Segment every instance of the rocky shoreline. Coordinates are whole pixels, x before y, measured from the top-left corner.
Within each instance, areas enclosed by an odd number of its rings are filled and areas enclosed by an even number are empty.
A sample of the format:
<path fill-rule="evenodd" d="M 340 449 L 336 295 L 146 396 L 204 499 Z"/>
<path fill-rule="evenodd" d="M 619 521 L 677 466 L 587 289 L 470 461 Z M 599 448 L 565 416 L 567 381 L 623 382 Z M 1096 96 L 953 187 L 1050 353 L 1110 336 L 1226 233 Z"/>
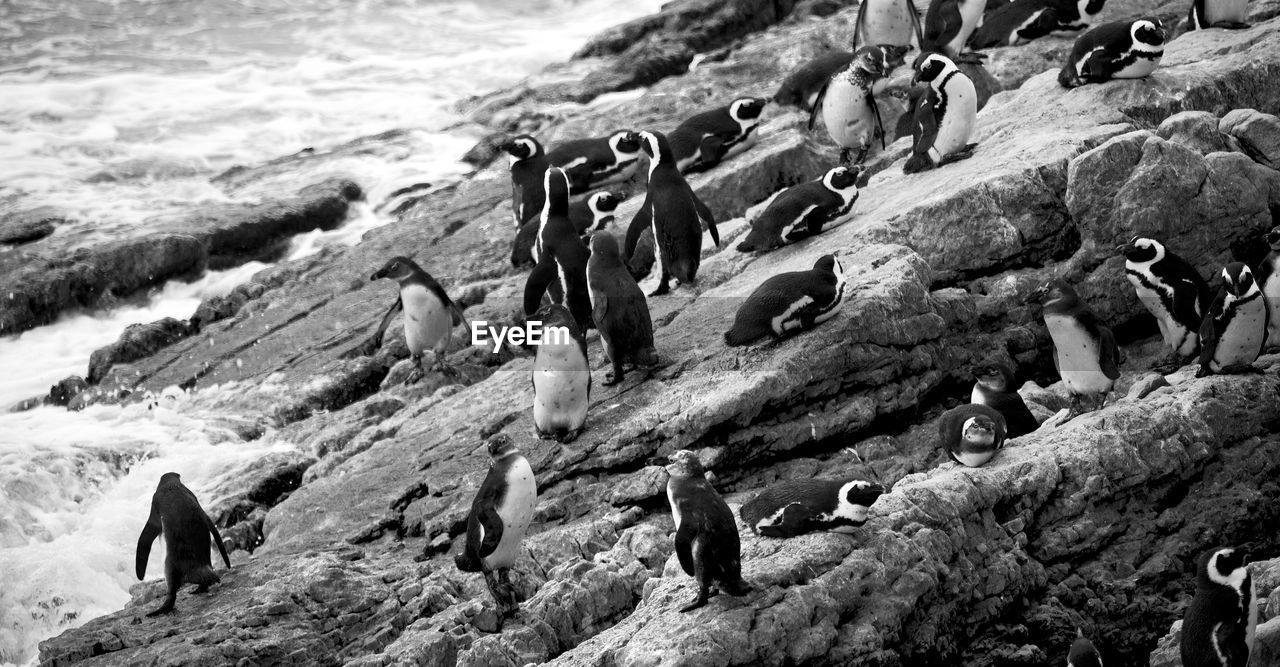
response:
<path fill-rule="evenodd" d="M 139 398 L 177 384 L 241 439 L 277 438 L 301 449 L 241 472 L 209 509 L 234 547 L 233 568 L 209 596 L 181 596 L 176 617 L 138 618 L 163 592 L 159 581 L 137 585 L 129 607 L 41 643 L 41 665 L 157 663 L 511 665 L 916 664 L 1057 665 L 1080 626 L 1119 664 L 1163 663 L 1158 646 L 1190 596 L 1191 564 L 1201 550 L 1222 542 L 1271 558 L 1279 554 L 1280 458 L 1278 358 L 1264 357 L 1265 376 L 1197 378 L 1186 368 L 1161 382 L 1147 371 L 1154 326 L 1123 278 L 1123 262 L 1110 248 L 1136 234 L 1160 235 L 1205 275 L 1258 249 L 1280 206 L 1280 84 L 1280 3 L 1254 3 L 1251 30 L 1189 33 L 1172 42 L 1153 77 L 1064 91 L 1052 71 L 1071 39 L 1061 36 L 992 51 L 987 68 L 1003 88 L 979 114 L 974 158 L 909 177 L 899 167 L 910 140 L 890 145 L 846 224 L 761 257 L 732 250 L 755 206 L 783 186 L 816 177 L 835 162 L 836 149 L 803 130 L 804 113 L 770 107 L 755 148 L 689 181 L 721 219 L 722 250 L 706 249 L 697 288 L 650 300 L 661 367 L 593 393 L 586 433 L 570 446 L 535 440 L 528 412 L 528 357 L 467 347 L 451 355 L 462 382 L 431 374 L 420 384 L 400 387 L 408 353 L 396 325 L 379 351 L 367 342 L 393 294 L 367 277 L 391 255 L 416 253 L 476 320 L 515 323 L 524 276 L 509 268 L 509 188 L 504 168 L 488 167 L 454 187 L 430 191 L 357 245 L 279 264 L 184 322 L 143 327 L 95 358 L 88 388 L 65 397 L 72 406 Z M 472 101 L 473 118 L 495 134 L 533 130 L 548 143 L 629 126 L 666 128 L 691 112 L 741 94 L 769 94 L 788 70 L 847 35 L 857 9 L 819 2 L 771 3 L 744 22 L 732 2 L 673 2 L 660 16 L 618 28 L 516 91 Z M 939 410 L 966 397 L 969 365 L 1003 349 L 1037 377 L 1052 377 L 1047 334 L 1018 297 L 1049 276 L 1067 276 L 1126 345 L 1125 397 L 1095 414 L 1019 438 L 981 470 L 945 465 L 933 439 Z M 862 473 L 892 486 L 857 535 L 816 534 L 785 541 L 743 535 L 744 574 L 760 591 L 686 616 L 675 611 L 691 583 L 673 563 L 661 471 L 646 460 L 682 447 L 697 450 L 731 504 L 773 479 Z M 514 581 L 529 601 L 501 633 L 479 578 L 456 571 L 451 558 L 487 460 L 476 451 L 483 437 L 510 433 L 538 473 L 539 508 Z M 756 348 L 725 349 L 721 340 L 739 299 L 776 272 L 807 269 L 818 256 L 838 249 L 854 293 L 841 314 L 807 335 Z M 223 254 L 209 232 L 182 271 L 224 254 L 248 257 L 277 238 L 274 231 Z M 1255 565 L 1266 620 L 1280 616 L 1279 564 Z M 1112 1 L 1103 18 L 1182 14 L 1186 7 Z M 324 158 L 308 155 L 262 167 L 259 185 L 296 164 L 324 182 Z M 1045 414 L 1062 406 L 1060 387 L 1027 386 L 1028 399 Z M 6 306 L 0 321 L 19 331 L 47 311 Z M 598 94 L 649 85 L 625 102 L 589 104 Z M 1271 621 L 1263 653 L 1280 665 L 1280 626 Z M 325 196 L 351 200 L 359 186 L 330 180 Z M 255 188 L 254 169 L 227 176 L 243 188 Z M 635 197 L 618 210 L 624 225 L 636 209 Z"/>

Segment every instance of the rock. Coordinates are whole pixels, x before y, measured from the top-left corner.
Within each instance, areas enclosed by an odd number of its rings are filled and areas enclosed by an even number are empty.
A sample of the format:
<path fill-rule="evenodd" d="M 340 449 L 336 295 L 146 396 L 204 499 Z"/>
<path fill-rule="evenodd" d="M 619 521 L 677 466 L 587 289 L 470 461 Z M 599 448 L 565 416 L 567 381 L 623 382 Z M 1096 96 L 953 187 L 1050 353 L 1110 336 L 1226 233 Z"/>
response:
<path fill-rule="evenodd" d="M 1148 373 L 1133 383 L 1126 395 L 1126 399 L 1131 400 L 1140 400 L 1145 398 L 1158 389 L 1171 386 L 1167 379 L 1164 375 L 1157 373 Z"/>
<path fill-rule="evenodd" d="M 52 405 L 66 406 L 79 394 L 85 390 L 90 384 L 83 378 L 76 376 L 70 376 L 51 387 L 47 402 Z"/>
<path fill-rule="evenodd" d="M 173 318 L 167 318 L 148 324 L 137 324 L 128 326 L 116 342 L 106 347 L 94 351 L 90 358 L 88 382 L 95 384 L 104 377 L 113 364 L 130 362 L 153 354 L 158 350 L 190 334 L 192 330 L 187 323 Z"/>
<path fill-rule="evenodd" d="M 55 210 L 49 207 L 43 207 L 37 209 L 7 214 L 0 218 L 0 244 L 17 245 L 28 243 L 41 239 L 53 233 L 58 225 L 65 222 L 65 218 Z"/>
<path fill-rule="evenodd" d="M 1273 115 L 1260 112 L 1254 109 L 1234 109 L 1223 116 L 1219 124 L 1219 131 L 1238 140 L 1243 151 L 1261 164 L 1274 168 L 1280 168 L 1280 119 Z"/>
<path fill-rule="evenodd" d="M 1171 627 L 1168 634 L 1161 638 L 1155 650 L 1150 657 L 1149 667 L 1182 667 L 1182 663 L 1180 651 L 1181 631 L 1182 620 L 1177 620 Z"/>
<path fill-rule="evenodd" d="M 1189 147 L 1205 155 L 1216 152 L 1228 152 L 1234 150 L 1219 130 L 1219 118 L 1206 111 L 1185 111 L 1171 116 L 1161 123 L 1155 134 L 1163 139 Z"/>

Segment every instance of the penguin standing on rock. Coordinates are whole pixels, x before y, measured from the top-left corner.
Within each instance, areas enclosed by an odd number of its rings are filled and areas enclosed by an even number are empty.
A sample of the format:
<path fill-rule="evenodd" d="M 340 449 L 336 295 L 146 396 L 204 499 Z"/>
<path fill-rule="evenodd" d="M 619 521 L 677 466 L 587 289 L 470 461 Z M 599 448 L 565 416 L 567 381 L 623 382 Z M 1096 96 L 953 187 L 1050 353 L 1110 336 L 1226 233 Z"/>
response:
<path fill-rule="evenodd" d="M 823 54 L 807 62 L 786 77 L 772 97 L 773 103 L 797 107 L 805 111 L 811 111 L 815 105 L 817 95 L 826 86 L 828 81 L 838 72 L 846 68 L 854 58 L 854 53 L 850 51 L 834 50 Z"/>
<path fill-rule="evenodd" d="M 1208 551 L 1201 555 L 1197 563 L 1196 593 L 1184 616 L 1181 632 L 1180 649 L 1183 667 L 1246 667 L 1253 649 L 1258 611 L 1254 584 L 1243 554 L 1232 548 L 1221 548 Z"/>
<path fill-rule="evenodd" d="M 572 140 L 560 144 L 547 154 L 550 164 L 563 169 L 570 179 L 573 192 L 581 193 L 597 187 L 629 180 L 638 166 L 640 147 L 634 133 L 628 130 L 612 132 L 608 137 Z"/>
<path fill-rule="evenodd" d="M 1007 434 L 1005 420 L 999 412 L 989 406 L 971 403 L 957 406 L 944 413 L 939 422 L 939 442 L 953 460 L 966 467 L 979 467 L 989 462 L 1004 445 Z"/>
<path fill-rule="evenodd" d="M 962 51 L 974 31 L 982 24 L 987 0 L 931 0 L 925 18 L 923 36 L 922 55 L 931 52 L 939 52 L 955 62 L 980 63 L 982 58 L 979 54 Z"/>
<path fill-rule="evenodd" d="M 701 260 L 702 224 L 705 223 L 716 246 L 720 244 L 718 232 L 712 212 L 697 196 L 684 178 L 677 166 L 671 147 L 662 133 L 644 131 L 639 133 L 643 141 L 643 148 L 650 158 L 649 177 L 645 199 L 627 231 L 625 248 L 629 263 L 635 269 L 632 259 L 641 236 L 647 230 L 651 231 L 660 279 L 658 286 L 650 297 L 669 293 L 671 277 L 683 284 L 693 283 Z"/>
<path fill-rule="evenodd" d="M 1271 316 L 1269 317 L 1267 341 L 1269 346 L 1280 345 L 1280 316 L 1275 315 L 1280 307 L 1280 226 L 1276 226 L 1266 235 L 1266 239 L 1271 249 L 1260 265 L 1256 275 L 1256 282 L 1260 285 Z"/>
<path fill-rule="evenodd" d="M 846 284 L 842 267 L 834 255 L 825 255 L 818 259 L 812 270 L 782 273 L 765 280 L 738 308 L 733 327 L 723 335 L 728 346 L 742 346 L 769 335 L 779 339 L 789 332 L 808 329 L 828 320 L 836 314 L 846 299 Z"/>
<path fill-rule="evenodd" d="M 585 423 L 590 398 L 591 376 L 585 337 L 568 310 L 561 306 L 553 304 L 543 307 L 529 319 L 542 322 L 543 340 L 537 344 L 532 370 L 532 383 L 534 390 L 533 419 L 536 433 L 543 439 L 553 438 L 562 443 L 568 443 L 577 438 Z"/>
<path fill-rule="evenodd" d="M 423 377 L 422 359 L 423 351 L 433 349 L 437 369 L 446 373 L 450 371 L 444 361 L 453 328 L 461 323 L 469 330 L 461 310 L 432 276 L 407 257 L 394 257 L 381 269 L 371 276 L 371 280 L 388 278 L 399 282 L 399 297 L 384 316 L 374 337 L 374 348 L 380 346 L 382 337 L 394 313 L 400 310 L 404 311 L 403 325 L 407 344 L 415 368 L 406 379 L 405 384 L 417 382 Z"/>
<path fill-rule="evenodd" d="M 1031 293 L 1030 300 L 1039 301 L 1043 306 L 1043 319 L 1054 345 L 1054 363 L 1071 397 L 1071 407 L 1061 424 L 1083 413 L 1084 396 L 1093 396 L 1099 408 L 1119 377 L 1119 349 L 1115 342 L 1113 333 L 1079 297 L 1073 288 L 1062 280 L 1054 280 Z"/>
<path fill-rule="evenodd" d="M 706 479 L 705 470 L 695 454 L 687 450 L 678 450 L 670 456 L 665 468 L 669 476 L 667 493 L 675 527 L 675 551 L 682 569 L 696 580 L 699 588 L 697 597 L 679 611 L 688 612 L 706 605 L 715 586 L 729 595 L 742 596 L 752 592 L 752 588 L 741 576 L 740 541 L 735 520 L 729 507 Z"/>
<path fill-rule="evenodd" d="M 755 533 L 768 537 L 787 538 L 814 531 L 850 533 L 867 522 L 868 510 L 886 489 L 878 483 L 863 480 L 795 479 L 780 482 L 769 487 L 741 507 L 740 514 L 743 520 Z"/>
<path fill-rule="evenodd" d="M 1067 663 L 1068 667 L 1103 667 L 1101 656 L 1094 644 L 1084 636 L 1082 631 L 1078 629 L 1078 636 L 1071 646 L 1068 654 Z"/>
<path fill-rule="evenodd" d="M 1208 310 L 1210 303 L 1210 288 L 1194 267 L 1177 255 L 1169 251 L 1157 240 L 1135 236 L 1129 243 L 1119 246 L 1116 251 L 1126 257 L 1125 272 L 1143 305 L 1156 319 L 1168 352 L 1166 359 L 1157 364 L 1157 369 L 1167 373 L 1175 370 L 1198 351 L 1200 342 L 1199 332 L 1203 316 Z"/>
<path fill-rule="evenodd" d="M 743 97 L 735 100 L 726 107 L 717 108 L 694 115 L 679 125 L 668 137 L 675 164 L 681 173 L 691 173 L 708 170 L 726 159 L 747 149 L 755 140 L 754 131 L 758 125 L 767 100 L 761 98 Z"/>
<path fill-rule="evenodd" d="M 136 575 L 140 581 L 144 578 L 152 543 L 162 533 L 166 544 L 165 576 L 169 592 L 163 605 L 146 615 L 152 617 L 173 612 L 180 586 L 187 583 L 197 584 L 196 593 L 205 593 L 211 585 L 220 582 L 220 577 L 213 571 L 210 556 L 210 534 L 229 570 L 231 566 L 224 544 L 216 526 L 200 505 L 196 497 L 182 482 L 179 473 L 169 472 L 162 475 L 152 499 L 150 514 L 137 542 L 135 563 Z"/>
<path fill-rule="evenodd" d="M 1223 283 L 1201 327 L 1201 366 L 1195 376 L 1202 377 L 1212 374 L 1260 373 L 1261 370 L 1252 365 L 1264 349 L 1269 325 L 1269 306 L 1249 267 L 1238 261 L 1225 266 L 1222 272 Z"/>
<path fill-rule="evenodd" d="M 509 578 L 509 571 L 521 553 L 520 547 L 535 510 L 537 498 L 536 479 L 529 463 L 506 434 L 499 433 L 489 440 L 487 447 L 491 460 L 490 468 L 477 493 L 467 520 L 466 542 L 462 553 L 455 557 L 455 564 L 462 572 L 483 572 L 485 581 L 502 617 L 508 617 L 518 609 L 516 595 Z"/>
<path fill-rule="evenodd" d="M 591 254 L 587 268 L 588 285 L 592 306 L 592 314 L 607 357 L 613 368 L 607 373 L 604 385 L 609 386 L 622 381 L 624 377 L 624 363 L 653 366 L 658 360 L 653 340 L 653 327 L 645 296 L 623 262 L 616 239 L 610 234 L 597 234 L 591 240 Z"/>
<path fill-rule="evenodd" d="M 858 198 L 857 182 L 860 170 L 837 166 L 818 179 L 788 188 L 777 195 L 758 218 L 751 223 L 751 230 L 736 248 L 739 252 L 767 251 L 820 233 L 825 224 L 848 214 Z"/>
<path fill-rule="evenodd" d="M 1037 430 L 1039 423 L 1015 388 L 1014 368 L 999 360 L 990 360 L 978 366 L 974 371 L 975 382 L 971 394 L 971 403 L 984 405 L 993 408 L 1003 416 L 1007 427 L 1008 437 L 1015 438 Z"/>
<path fill-rule="evenodd" d="M 927 170 L 970 157 L 977 144 L 967 143 L 976 121 L 977 96 L 973 81 L 948 58 L 938 53 L 930 53 L 918 62 L 912 84 L 924 81 L 929 85 L 925 98 L 917 105 L 913 122 L 913 152 L 904 165 L 903 172 L 909 174 Z"/>
<path fill-rule="evenodd" d="M 1158 20 L 1145 18 L 1131 21 L 1120 21 L 1107 23 L 1090 30 L 1077 39 L 1067 62 L 1059 72 L 1058 82 L 1066 89 L 1092 83 L 1102 83 L 1115 79 L 1131 79 L 1144 78 L 1153 72 L 1162 58 L 1166 36 Z"/>
<path fill-rule="evenodd" d="M 569 218 L 584 243 L 588 243 L 592 235 L 607 228 L 615 219 L 616 210 L 622 199 L 618 196 L 610 192 L 597 192 L 582 201 L 571 203 L 569 210 Z"/>
<path fill-rule="evenodd" d="M 1059 22 L 1056 10 L 1048 0 L 1015 0 L 992 11 L 988 11 L 981 25 L 970 37 L 968 43 L 971 48 L 978 49 L 1018 45 L 1050 34 L 1059 27 Z"/>
<path fill-rule="evenodd" d="M 859 47 L 851 63 L 831 78 L 827 84 L 819 91 L 811 112 L 808 126 L 811 131 L 820 112 L 828 133 L 841 150 L 840 161 L 849 164 L 853 148 L 860 150 L 853 160 L 856 165 L 862 163 L 877 137 L 883 150 L 885 143 L 885 133 L 880 107 L 874 95 L 885 88 L 885 78 L 899 65 L 903 64 L 909 46 L 877 45 Z"/>
<path fill-rule="evenodd" d="M 541 144 L 531 135 L 520 135 L 498 147 L 509 155 L 509 168 L 513 191 L 512 196 L 513 222 L 517 234 L 524 223 L 536 218 L 542 209 L 545 201 L 545 193 L 543 189 L 543 175 L 551 164 Z"/>
<path fill-rule="evenodd" d="M 1210 28 L 1237 29 L 1246 29 L 1251 26 L 1246 20 L 1248 12 L 1248 0 L 1193 0 L 1187 20 L 1187 30 L 1202 30 Z"/>
<path fill-rule="evenodd" d="M 544 294 L 550 293 L 552 303 L 566 306 L 572 314 L 579 329 L 585 330 L 593 326 L 590 315 L 591 307 L 586 281 L 586 265 L 590 252 L 582 243 L 575 228 L 569 218 L 569 185 L 567 176 L 558 168 L 552 167 L 544 175 L 544 185 L 547 195 L 532 253 L 536 264 L 526 280 L 523 303 L 526 319 L 540 308 Z"/>

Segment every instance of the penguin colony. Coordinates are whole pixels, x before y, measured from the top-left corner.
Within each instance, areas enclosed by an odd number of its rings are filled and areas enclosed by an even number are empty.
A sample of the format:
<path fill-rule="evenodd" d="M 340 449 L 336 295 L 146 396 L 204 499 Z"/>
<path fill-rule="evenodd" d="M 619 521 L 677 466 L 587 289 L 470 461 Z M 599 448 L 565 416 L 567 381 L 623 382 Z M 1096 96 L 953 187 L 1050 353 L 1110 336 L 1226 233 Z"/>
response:
<path fill-rule="evenodd" d="M 736 250 L 761 253 L 810 238 L 850 215 L 858 196 L 859 165 L 886 137 L 880 102 L 891 74 L 917 46 L 909 108 L 899 111 L 914 141 L 904 174 L 937 168 L 972 155 L 978 101 L 973 83 L 961 66 L 983 57 L 963 49 L 1022 43 L 1055 31 L 1084 29 L 1102 9 L 1103 0 L 1016 0 L 988 5 L 987 0 L 930 0 L 923 22 L 910 0 L 865 0 L 859 11 L 852 50 L 824 54 L 789 76 L 771 99 L 743 97 L 691 117 L 670 132 L 618 130 L 605 137 L 566 141 L 548 152 L 534 136 L 518 135 L 499 147 L 509 155 L 513 224 L 512 265 L 530 269 L 524 293 L 524 315 L 569 331 L 569 339 L 537 345 L 531 371 L 534 429 L 539 436 L 570 444 L 586 426 L 592 381 L 586 331 L 596 329 L 609 366 L 603 385 L 623 383 L 626 369 L 660 364 L 642 278 L 657 277 L 654 298 L 696 281 L 705 229 L 713 245 L 720 245 L 715 216 L 684 178 L 750 148 L 768 102 L 810 109 L 810 130 L 819 116 L 840 150 L 839 163 L 819 178 L 778 192 Z M 1256 268 L 1237 262 L 1223 267 L 1216 296 L 1198 271 L 1158 239 L 1135 237 L 1116 249 L 1137 296 L 1157 321 L 1167 354 L 1155 367 L 1165 373 L 1195 362 L 1198 375 L 1262 372 L 1252 365 L 1280 329 L 1268 303 L 1280 297 L 1280 231 L 1279 227 L 1266 237 L 1273 251 Z M 503 619 L 519 612 L 519 596 L 509 577 L 538 502 L 535 472 L 508 435 L 499 433 L 485 443 L 492 462 L 467 516 L 465 545 L 454 561 L 463 572 L 481 572 Z M 678 565 L 696 582 L 696 595 L 680 612 L 704 607 L 718 591 L 741 598 L 755 590 L 743 576 L 737 523 L 695 453 L 679 449 L 665 458 L 667 493 Z M 1187 667 L 1246 665 L 1252 645 L 1258 610 L 1244 556 L 1233 548 L 1205 551 L 1197 565 L 1195 596 L 1185 614 L 1180 651 Z M 1026 303 L 1039 305 L 1053 345 L 1055 365 L 1072 399 L 1063 422 L 1102 405 L 1114 387 L 1122 360 L 1113 334 L 1069 283 L 1055 279 L 1031 293 Z M 741 520 L 754 534 L 787 539 L 811 531 L 855 532 L 887 489 L 875 481 L 855 479 L 792 479 L 766 487 L 740 508 Z M 838 313 L 850 293 L 838 255 L 826 253 L 809 270 L 777 274 L 744 299 L 723 339 L 728 347 L 783 337 L 818 326 Z M 980 467 L 993 460 L 1007 443 L 1041 427 L 1016 390 L 1014 365 L 995 356 L 974 368 L 970 402 L 950 409 L 938 421 L 938 447 L 959 466 Z M 200 593 L 221 579 L 212 571 L 210 534 L 228 568 L 232 567 L 217 529 L 176 472 L 162 476 L 137 547 L 136 574 L 143 579 L 153 539 L 165 536 L 168 597 L 150 616 L 172 612 L 181 584 L 194 583 Z M 375 347 L 398 311 L 414 368 L 406 384 L 423 377 L 422 356 L 429 348 L 441 372 L 455 326 L 466 324 L 460 308 L 433 277 L 408 257 L 395 257 L 371 277 L 397 281 L 398 297 L 377 328 Z M 1167 34 L 1154 18 L 1101 24 L 1080 35 L 1058 78 L 1064 88 L 1148 75 L 1158 66 Z M 628 181 L 641 165 L 641 152 L 648 157 L 646 194 L 620 245 L 610 227 L 622 197 L 596 188 Z M 1194 0 L 1188 19 L 1189 29 L 1245 28 L 1246 0 Z M 1103 665 L 1100 651 L 1081 632 L 1065 657 L 1075 667 Z"/>

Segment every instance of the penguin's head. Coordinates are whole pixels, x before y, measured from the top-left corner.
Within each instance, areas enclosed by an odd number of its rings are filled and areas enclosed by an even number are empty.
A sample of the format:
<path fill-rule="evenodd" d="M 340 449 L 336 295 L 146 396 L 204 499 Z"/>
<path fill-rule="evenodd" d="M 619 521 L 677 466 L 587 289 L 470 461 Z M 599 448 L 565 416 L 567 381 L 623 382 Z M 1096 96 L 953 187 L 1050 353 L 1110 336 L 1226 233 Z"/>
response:
<path fill-rule="evenodd" d="M 842 266 L 834 255 L 827 254 L 820 257 L 814 264 L 813 269 L 815 270 L 833 274 L 839 277 L 843 275 L 843 271 Z"/>
<path fill-rule="evenodd" d="M 488 452 L 492 460 L 496 461 L 518 452 L 517 448 L 508 435 L 504 433 L 497 433 L 488 440 L 487 445 Z"/>
<path fill-rule="evenodd" d="M 1222 275 L 1226 289 L 1233 297 L 1242 298 L 1259 289 L 1255 281 L 1251 270 L 1246 264 L 1239 262 L 1233 262 L 1224 267 Z"/>
<path fill-rule="evenodd" d="M 946 72 L 958 70 L 957 66 L 946 56 L 935 52 L 926 55 L 916 63 L 916 72 L 912 79 L 912 86 L 922 82 L 932 84 L 936 81 L 944 80 L 943 76 Z"/>
<path fill-rule="evenodd" d="M 1165 32 L 1159 20 L 1154 18 L 1143 18 L 1134 21 L 1130 27 L 1130 35 L 1134 44 L 1142 44 L 1154 47 L 1163 45 L 1166 37 Z"/>
<path fill-rule="evenodd" d="M 976 382 L 983 387 L 992 391 L 1003 393 L 1010 390 L 1014 382 L 1014 374 L 1013 369 L 1002 361 L 993 359 L 982 363 L 974 369 L 973 374 Z"/>
<path fill-rule="evenodd" d="M 605 191 L 593 194 L 587 201 L 589 207 L 595 215 L 599 215 L 614 212 L 621 201 L 620 197 L 610 192 Z"/>
<path fill-rule="evenodd" d="M 1040 303 L 1045 310 L 1064 311 L 1076 306 L 1080 299 L 1075 290 L 1062 279 L 1052 279 L 1031 293 L 1025 301 L 1027 303 Z"/>
<path fill-rule="evenodd" d="M 1125 257 L 1127 261 L 1139 264 L 1153 263 L 1162 260 L 1166 254 L 1165 247 L 1160 242 L 1154 239 L 1134 236 L 1128 243 L 1118 246 L 1116 251 Z"/>
<path fill-rule="evenodd" d="M 417 271 L 422 271 L 411 259 L 401 256 L 390 258 L 383 268 L 371 275 L 371 281 L 380 279 L 387 278 L 401 282 L 410 277 Z"/>
<path fill-rule="evenodd" d="M 1061 23 L 1054 7 L 1044 7 L 1036 11 L 1029 25 L 1017 30 L 1017 35 L 1023 39 L 1034 39 L 1048 35 L 1058 28 Z"/>
<path fill-rule="evenodd" d="M 847 190 L 851 188 L 856 191 L 856 184 L 861 174 L 859 169 L 840 166 L 829 170 L 823 177 L 823 183 L 826 188 L 833 191 L 839 192 Z"/>
<path fill-rule="evenodd" d="M 162 475 L 158 483 L 157 488 L 163 488 L 163 487 L 177 484 L 181 484 L 180 474 L 175 472 L 168 472 Z"/>
<path fill-rule="evenodd" d="M 535 138 L 530 135 L 519 135 L 500 145 L 499 148 L 510 155 L 513 161 L 523 160 L 543 153 L 543 148 Z"/>
<path fill-rule="evenodd" d="M 885 76 L 890 68 L 887 63 L 887 56 L 882 45 L 868 45 L 859 48 L 855 53 L 853 66 L 865 72 L 875 78 L 880 78 Z"/>
<path fill-rule="evenodd" d="M 673 161 L 673 158 L 666 137 L 661 132 L 647 131 L 642 131 L 637 134 L 641 140 L 641 145 L 644 151 L 651 159 L 656 164 Z"/>
<path fill-rule="evenodd" d="M 1280 225 L 1271 229 L 1265 236 L 1266 241 L 1272 250 L 1275 251 L 1280 252 Z"/>
<path fill-rule="evenodd" d="M 623 130 L 612 133 L 609 138 L 608 143 L 616 152 L 627 155 L 636 155 L 641 149 L 641 141 L 637 133 L 627 130 Z"/>
<path fill-rule="evenodd" d="M 678 450 L 669 456 L 665 469 L 670 476 L 680 478 L 687 478 L 704 479 L 706 471 L 698 457 L 690 450 Z"/>
<path fill-rule="evenodd" d="M 974 445 L 993 445 L 996 438 L 996 424 L 991 418 L 985 415 L 976 415 L 965 420 L 962 429 L 962 439 Z"/>
<path fill-rule="evenodd" d="M 549 167 L 544 174 L 544 190 L 546 194 L 544 204 L 544 213 L 548 212 L 560 214 L 567 214 L 569 206 L 570 182 L 565 172 L 560 167 Z"/>
<path fill-rule="evenodd" d="M 592 234 L 590 243 L 591 257 L 612 258 L 621 263 L 621 257 L 617 239 L 610 233 Z"/>
<path fill-rule="evenodd" d="M 864 480 L 855 480 L 845 484 L 841 488 L 842 500 L 849 504 L 866 508 L 872 506 L 877 499 L 886 492 L 885 487 L 878 483 Z"/>
<path fill-rule="evenodd" d="M 539 321 L 544 330 L 553 327 L 567 327 L 575 338 L 580 335 L 576 322 L 567 308 L 557 304 L 546 304 L 526 319 L 533 321 Z"/>
<path fill-rule="evenodd" d="M 1216 548 L 1204 552 L 1197 561 L 1197 581 L 1200 586 L 1210 586 L 1214 585 L 1227 586 L 1239 592 L 1248 574 L 1246 558 L 1242 551 L 1234 548 Z"/>
<path fill-rule="evenodd" d="M 740 123 L 757 120 L 759 119 L 767 102 L 764 98 L 744 97 L 734 100 L 729 107 L 729 113 L 731 118 Z"/>

